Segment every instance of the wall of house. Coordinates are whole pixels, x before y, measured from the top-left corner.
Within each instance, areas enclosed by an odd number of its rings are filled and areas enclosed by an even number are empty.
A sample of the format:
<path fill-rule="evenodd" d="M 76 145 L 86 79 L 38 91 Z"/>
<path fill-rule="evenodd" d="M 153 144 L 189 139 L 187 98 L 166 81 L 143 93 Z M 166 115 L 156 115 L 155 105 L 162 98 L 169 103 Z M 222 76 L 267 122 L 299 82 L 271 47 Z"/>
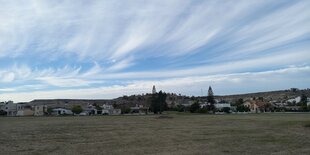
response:
<path fill-rule="evenodd" d="M 16 117 L 17 116 L 33 116 L 34 115 L 34 111 L 30 109 L 24 109 L 17 111 Z"/>
<path fill-rule="evenodd" d="M 44 115 L 44 111 L 46 106 L 42 105 L 36 105 L 38 106 L 34 106 L 34 116 L 43 116 Z"/>

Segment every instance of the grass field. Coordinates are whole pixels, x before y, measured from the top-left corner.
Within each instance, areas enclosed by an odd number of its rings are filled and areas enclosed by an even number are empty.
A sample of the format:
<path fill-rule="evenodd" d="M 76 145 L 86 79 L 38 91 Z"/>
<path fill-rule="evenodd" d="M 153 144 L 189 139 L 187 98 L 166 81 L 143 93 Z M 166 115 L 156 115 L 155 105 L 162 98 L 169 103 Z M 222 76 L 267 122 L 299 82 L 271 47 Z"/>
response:
<path fill-rule="evenodd" d="M 173 118 L 158 119 L 158 116 L 101 116 L 77 117 L 0 117 L 0 154 L 94 154 L 310 154 L 310 114 L 259 114 L 237 115 L 192 115 L 166 114 Z"/>

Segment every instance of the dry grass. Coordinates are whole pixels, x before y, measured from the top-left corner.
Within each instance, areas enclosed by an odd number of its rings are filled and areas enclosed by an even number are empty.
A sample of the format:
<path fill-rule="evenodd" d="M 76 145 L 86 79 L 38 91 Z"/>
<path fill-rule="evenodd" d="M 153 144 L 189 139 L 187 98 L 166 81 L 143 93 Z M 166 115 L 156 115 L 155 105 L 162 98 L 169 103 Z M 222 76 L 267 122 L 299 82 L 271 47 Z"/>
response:
<path fill-rule="evenodd" d="M 306 154 L 310 152 L 310 130 L 304 126 L 310 121 L 310 114 L 261 114 L 239 115 L 185 115 L 169 114 L 169 119 L 155 119 L 159 116 L 107 116 L 85 117 L 40 117 L 0 118 L 0 154 Z"/>

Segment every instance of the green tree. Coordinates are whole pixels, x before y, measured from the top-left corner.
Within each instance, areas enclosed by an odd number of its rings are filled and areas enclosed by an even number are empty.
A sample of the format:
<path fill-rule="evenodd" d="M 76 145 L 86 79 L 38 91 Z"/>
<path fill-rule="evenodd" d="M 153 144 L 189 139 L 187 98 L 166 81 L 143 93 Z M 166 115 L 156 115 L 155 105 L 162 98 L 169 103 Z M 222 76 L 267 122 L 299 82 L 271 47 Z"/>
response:
<path fill-rule="evenodd" d="M 123 114 L 127 114 L 131 112 L 131 110 L 129 106 L 127 105 L 119 105 L 121 106 L 117 107 L 121 109 L 121 113 Z"/>
<path fill-rule="evenodd" d="M 159 93 L 153 94 L 152 93 L 151 104 L 151 108 L 150 106 L 151 111 L 152 111 L 156 114 L 160 113 L 160 115 L 163 111 L 167 110 L 168 107 L 166 101 L 167 94 L 162 92 L 163 91 L 159 91 Z"/>
<path fill-rule="evenodd" d="M 200 105 L 197 101 L 191 105 L 190 108 L 190 112 L 193 113 L 199 112 L 200 108 Z"/>
<path fill-rule="evenodd" d="M 247 107 L 243 105 L 238 105 L 240 106 L 237 106 L 236 110 L 239 112 L 247 112 L 251 110 Z"/>
<path fill-rule="evenodd" d="M 211 87 L 212 86 L 209 86 L 207 100 L 210 105 L 209 107 L 208 105 L 209 109 L 208 110 L 215 112 L 215 105 L 214 107 L 215 101 L 213 91 Z"/>
<path fill-rule="evenodd" d="M 83 110 L 81 106 L 79 105 L 75 106 L 73 106 L 71 110 L 72 110 L 72 112 L 76 114 L 80 114 Z"/>
<path fill-rule="evenodd" d="M 47 109 L 47 113 L 50 114 L 53 112 L 53 108 L 49 107 Z"/>
<path fill-rule="evenodd" d="M 244 101 L 242 98 L 240 98 L 235 102 L 235 106 L 238 106 L 243 105 Z"/>
<path fill-rule="evenodd" d="M 103 108 L 98 105 L 95 106 L 96 110 L 101 111 L 102 109 Z"/>
<path fill-rule="evenodd" d="M 302 94 L 300 102 L 300 104 L 303 110 L 306 111 L 308 110 L 307 103 L 307 96 L 304 94 Z"/>

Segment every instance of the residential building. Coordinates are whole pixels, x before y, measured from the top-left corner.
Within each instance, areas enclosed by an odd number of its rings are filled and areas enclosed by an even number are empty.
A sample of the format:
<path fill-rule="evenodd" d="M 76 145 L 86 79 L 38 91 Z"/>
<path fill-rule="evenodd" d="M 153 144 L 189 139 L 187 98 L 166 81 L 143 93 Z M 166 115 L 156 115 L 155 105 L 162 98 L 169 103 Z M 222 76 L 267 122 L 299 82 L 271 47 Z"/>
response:
<path fill-rule="evenodd" d="M 248 107 L 250 110 L 250 112 L 255 113 L 259 113 L 266 112 L 267 104 L 269 104 L 263 101 L 257 100 L 249 100 L 244 102 L 244 106 Z"/>
<path fill-rule="evenodd" d="M 47 114 L 47 106 L 45 105 L 35 105 L 33 109 L 34 109 L 34 116 L 43 116 L 46 112 Z"/>
<path fill-rule="evenodd" d="M 121 109 L 114 109 L 113 105 L 105 104 L 104 103 L 101 107 L 102 109 L 102 114 L 105 115 L 120 115 L 121 113 Z"/>
<path fill-rule="evenodd" d="M 27 105 L 18 105 L 18 110 L 16 114 L 16 116 L 33 116 L 34 114 L 34 112 L 31 106 Z"/>
<path fill-rule="evenodd" d="M 145 107 L 142 105 L 137 105 L 134 107 L 130 107 L 131 113 L 134 114 L 144 115 L 149 113 L 149 107 Z"/>
<path fill-rule="evenodd" d="M 7 116 L 16 116 L 17 112 L 17 104 L 13 103 L 13 101 L 7 101 L 9 102 L 5 102 L 3 108 L 3 110 L 7 112 Z"/>
<path fill-rule="evenodd" d="M 73 112 L 70 110 L 62 108 L 54 108 L 56 109 L 52 109 L 52 115 L 73 115 Z"/>
<path fill-rule="evenodd" d="M 215 103 L 214 106 L 216 109 L 221 110 L 224 108 L 231 108 L 231 104 L 229 103 L 223 102 L 219 102 L 221 103 Z"/>

